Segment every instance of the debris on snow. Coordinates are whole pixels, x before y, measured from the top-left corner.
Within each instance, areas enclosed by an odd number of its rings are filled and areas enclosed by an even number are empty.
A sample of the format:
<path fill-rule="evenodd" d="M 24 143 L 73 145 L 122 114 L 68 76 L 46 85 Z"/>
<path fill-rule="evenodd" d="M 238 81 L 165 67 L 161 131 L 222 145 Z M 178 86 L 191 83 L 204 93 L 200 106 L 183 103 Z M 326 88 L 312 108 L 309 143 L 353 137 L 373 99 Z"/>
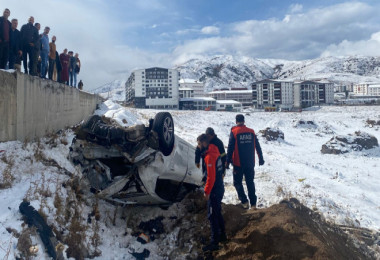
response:
<path fill-rule="evenodd" d="M 280 139 L 284 140 L 284 134 L 281 130 L 268 127 L 266 129 L 262 130 L 259 131 L 259 133 L 263 136 L 261 137 L 265 137 L 267 141 L 278 141 L 276 140 Z"/>

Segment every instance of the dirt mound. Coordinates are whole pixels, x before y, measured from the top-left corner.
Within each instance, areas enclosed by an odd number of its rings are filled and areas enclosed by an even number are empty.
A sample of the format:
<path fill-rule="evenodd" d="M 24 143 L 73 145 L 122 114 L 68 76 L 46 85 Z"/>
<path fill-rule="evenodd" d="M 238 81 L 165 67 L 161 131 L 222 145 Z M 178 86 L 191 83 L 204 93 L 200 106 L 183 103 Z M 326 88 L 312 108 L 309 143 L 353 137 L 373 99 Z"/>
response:
<path fill-rule="evenodd" d="M 296 122 L 295 121 L 294 127 L 299 128 L 304 128 L 315 129 L 317 128 L 317 124 L 310 120 L 300 120 Z"/>
<path fill-rule="evenodd" d="M 260 130 L 259 133 L 263 136 L 261 137 L 265 137 L 267 141 L 275 141 L 279 139 L 285 140 L 284 139 L 284 134 L 281 130 L 272 128 L 267 127 L 269 128 L 263 129 L 265 130 Z"/>
<path fill-rule="evenodd" d="M 369 134 L 362 132 L 358 131 L 353 134 L 351 134 L 344 136 L 336 136 L 330 139 L 326 144 L 322 145 L 321 153 L 326 154 L 340 154 L 347 153 L 351 151 L 361 151 L 364 149 L 371 149 L 379 146 L 377 138 Z"/>
<path fill-rule="evenodd" d="M 380 126 L 380 120 L 375 120 L 367 119 L 366 121 L 366 125 L 372 128 L 372 127 L 376 126 Z"/>
<path fill-rule="evenodd" d="M 178 248 L 171 253 L 170 258 L 180 258 L 186 256 L 185 259 L 202 259 L 202 255 L 207 259 L 353 259 L 375 259 L 366 247 L 362 248 L 354 244 L 353 240 L 337 226 L 333 226 L 325 222 L 319 214 L 304 206 L 295 199 L 291 199 L 265 209 L 259 209 L 251 212 L 234 205 L 223 205 L 223 211 L 228 239 L 227 243 L 221 246 L 220 250 L 211 254 L 202 254 L 201 247 L 208 243 L 210 230 L 206 214 L 206 206 L 201 196 L 194 193 L 184 200 L 188 213 L 184 218 L 178 220 L 177 225 L 181 226 L 181 231 L 177 238 Z"/>

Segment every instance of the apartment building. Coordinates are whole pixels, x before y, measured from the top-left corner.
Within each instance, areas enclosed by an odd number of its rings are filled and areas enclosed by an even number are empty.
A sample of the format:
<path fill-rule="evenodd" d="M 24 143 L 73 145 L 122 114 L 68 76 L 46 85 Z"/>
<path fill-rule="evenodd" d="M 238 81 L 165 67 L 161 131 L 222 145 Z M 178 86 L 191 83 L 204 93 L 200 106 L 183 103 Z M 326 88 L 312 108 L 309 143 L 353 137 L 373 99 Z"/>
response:
<path fill-rule="evenodd" d="M 294 108 L 303 108 L 312 106 L 320 104 L 332 104 L 334 101 L 334 84 L 324 80 L 318 81 L 312 81 L 308 80 L 306 81 L 298 81 L 294 82 Z"/>
<path fill-rule="evenodd" d="M 292 109 L 293 105 L 293 97 L 294 93 L 293 88 L 293 82 L 267 79 L 267 80 L 258 81 L 252 84 L 252 103 L 254 107 L 258 108 L 275 107 L 278 109 Z"/>
<path fill-rule="evenodd" d="M 126 91 L 126 103 L 134 106 L 137 108 L 170 109 L 178 109 L 179 105 L 179 80 L 180 74 L 177 70 L 155 67 L 152 68 L 135 70 L 131 74 L 125 85 Z"/>
<path fill-rule="evenodd" d="M 196 97 L 201 97 L 205 96 L 204 86 L 204 82 L 202 82 L 192 79 L 180 79 L 179 84 L 180 82 L 180 88 L 189 88 L 193 90 L 194 91 L 193 96 Z"/>
<path fill-rule="evenodd" d="M 380 83 L 361 83 L 354 85 L 354 94 L 359 95 L 364 95 L 379 96 L 380 94 Z"/>

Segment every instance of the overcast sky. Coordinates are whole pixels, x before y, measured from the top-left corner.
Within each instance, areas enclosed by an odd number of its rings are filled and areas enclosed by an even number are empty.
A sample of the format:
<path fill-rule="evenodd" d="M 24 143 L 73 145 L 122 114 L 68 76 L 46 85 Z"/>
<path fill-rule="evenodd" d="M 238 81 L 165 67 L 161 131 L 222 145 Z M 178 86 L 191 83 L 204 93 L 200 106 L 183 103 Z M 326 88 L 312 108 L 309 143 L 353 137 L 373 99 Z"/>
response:
<path fill-rule="evenodd" d="M 57 49 L 60 54 L 64 48 L 78 52 L 82 63 L 82 68 L 78 80 L 82 79 L 87 90 L 95 88 L 117 79 L 127 79 L 132 69 L 157 66 L 171 67 L 184 62 L 189 59 L 219 54 L 241 55 L 257 58 L 273 58 L 293 60 L 307 59 L 333 55 L 369 55 L 380 56 L 380 0 L 355 1 L 313 0 L 294 1 L 282 0 L 106 0 L 0 0 L 0 6 L 2 10 L 6 7 L 11 10 L 11 18 L 19 18 L 19 29 L 26 23 L 29 16 L 33 15 L 36 22 L 41 23 L 41 27 L 50 26 L 50 37 L 57 35 Z"/>

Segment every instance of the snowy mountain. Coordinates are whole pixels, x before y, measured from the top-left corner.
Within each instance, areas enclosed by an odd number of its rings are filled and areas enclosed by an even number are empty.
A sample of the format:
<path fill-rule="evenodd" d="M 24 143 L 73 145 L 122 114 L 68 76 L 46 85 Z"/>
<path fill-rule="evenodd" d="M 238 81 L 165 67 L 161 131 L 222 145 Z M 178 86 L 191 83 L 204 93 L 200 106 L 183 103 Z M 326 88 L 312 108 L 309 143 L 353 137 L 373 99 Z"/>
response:
<path fill-rule="evenodd" d="M 98 94 L 102 97 L 106 99 L 109 99 L 113 101 L 124 101 L 125 99 L 125 86 L 126 80 L 115 80 L 93 90 L 93 93 Z"/>
<path fill-rule="evenodd" d="M 369 81 L 376 82 L 380 81 L 380 57 L 367 57 L 363 56 L 345 57 L 325 57 L 316 59 L 300 61 L 294 61 L 271 59 L 258 59 L 246 57 L 237 57 L 229 55 L 220 55 L 209 58 L 199 59 L 194 59 L 176 67 L 181 73 L 181 77 L 194 79 L 205 82 L 205 89 L 208 91 L 218 88 L 245 87 L 250 87 L 251 83 L 260 80 L 269 78 L 278 79 L 287 79 L 291 80 L 300 79 L 324 78 L 329 80 L 338 84 L 348 84 Z"/>

